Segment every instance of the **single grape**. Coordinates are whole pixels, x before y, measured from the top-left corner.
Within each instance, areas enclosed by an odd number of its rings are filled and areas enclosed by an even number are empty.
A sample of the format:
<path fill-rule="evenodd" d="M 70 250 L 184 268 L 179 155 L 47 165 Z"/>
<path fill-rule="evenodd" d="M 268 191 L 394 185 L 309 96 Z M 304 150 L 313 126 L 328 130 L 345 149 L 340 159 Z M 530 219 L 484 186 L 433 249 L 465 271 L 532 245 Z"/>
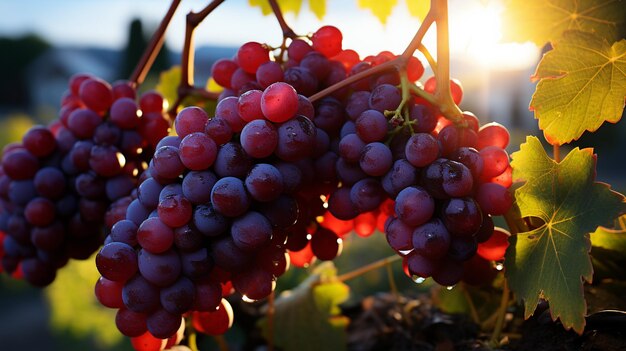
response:
<path fill-rule="evenodd" d="M 246 188 L 253 199 L 264 202 L 271 201 L 279 197 L 283 189 L 283 178 L 279 170 L 275 167 L 269 164 L 259 163 L 252 168 L 246 178 L 245 181 Z"/>
<path fill-rule="evenodd" d="M 451 236 L 441 220 L 438 218 L 433 218 L 428 222 L 416 228 L 415 229 L 412 234 L 412 244 L 415 249 L 415 252 L 425 257 L 435 260 L 443 258 L 448 252 L 451 240 Z"/>
<path fill-rule="evenodd" d="M 268 48 L 261 44 L 257 42 L 249 42 L 242 45 L 239 49 L 237 53 L 237 61 L 240 67 L 247 73 L 254 74 L 260 65 L 268 61 L 269 61 L 269 52 Z"/>
<path fill-rule="evenodd" d="M 425 133 L 418 133 L 411 136 L 407 142 L 405 148 L 405 156 L 408 162 L 417 167 L 426 167 L 435 161 L 440 156 L 440 147 L 438 142 L 432 135 Z"/>
<path fill-rule="evenodd" d="M 270 85 L 263 92 L 261 98 L 261 109 L 264 116 L 269 120 L 276 123 L 282 123 L 292 118 L 296 114 L 299 105 L 298 98 L 298 94 L 292 86 L 283 82 L 278 82 Z"/>
<path fill-rule="evenodd" d="M 241 180 L 233 177 L 225 177 L 218 180 L 213 187 L 211 194 L 211 201 L 215 209 L 222 214 L 229 217 L 236 217 L 245 213 L 250 205 L 250 199 L 245 189 L 244 184 Z"/>
<path fill-rule="evenodd" d="M 180 160 L 185 167 L 191 170 L 200 171 L 208 168 L 213 165 L 217 156 L 217 146 L 213 140 L 203 132 L 192 132 L 194 133 L 187 134 L 180 143 L 179 154 Z"/>
<path fill-rule="evenodd" d="M 360 165 L 364 172 L 372 176 L 381 176 L 388 172 L 392 165 L 393 161 L 393 157 L 390 150 L 386 145 L 379 142 L 374 142 L 368 144 L 363 148 L 359 162 Z"/>
<path fill-rule="evenodd" d="M 453 236 L 466 237 L 474 236 L 480 228 L 483 221 L 481 207 L 471 198 L 468 197 L 464 198 L 452 198 L 444 203 L 441 217 L 446 227 Z"/>
<path fill-rule="evenodd" d="M 431 195 L 422 187 L 408 187 L 400 191 L 396 198 L 395 207 L 395 211 L 399 219 L 411 226 L 419 226 L 429 221 L 433 214 L 435 209 L 435 202 Z"/>
<path fill-rule="evenodd" d="M 248 123 L 243 129 L 240 137 L 241 145 L 247 154 L 255 158 L 264 158 L 269 156 L 275 151 L 278 144 L 278 132 L 273 124 L 265 120 L 255 120 Z"/>
<path fill-rule="evenodd" d="M 242 250 L 250 252 L 257 250 L 271 238 L 272 230 L 270 222 L 261 214 L 257 212 L 251 211 L 233 221 L 231 229 L 231 233 L 234 243 Z"/>
<path fill-rule="evenodd" d="M 374 110 L 366 110 L 356 119 L 356 133 L 366 143 L 379 141 L 383 141 L 387 134 L 387 120 L 381 112 Z"/>
<path fill-rule="evenodd" d="M 174 125 L 175 125 L 176 132 L 181 139 L 192 133 L 199 132 L 204 132 L 204 127 L 208 119 L 208 116 L 204 110 L 198 107 L 194 106 L 190 106 L 183 109 L 179 112 L 175 119 Z"/>
<path fill-rule="evenodd" d="M 108 280 L 125 282 L 134 276 L 138 269 L 137 259 L 137 255 L 133 247 L 121 242 L 111 242 L 102 248 L 96 257 L 96 265 L 101 275 Z"/>
<path fill-rule="evenodd" d="M 338 54 L 342 48 L 342 42 L 343 38 L 342 34 L 340 30 L 333 26 L 323 26 L 316 31 L 311 38 L 313 49 L 323 54 L 327 57 L 331 57 Z"/>

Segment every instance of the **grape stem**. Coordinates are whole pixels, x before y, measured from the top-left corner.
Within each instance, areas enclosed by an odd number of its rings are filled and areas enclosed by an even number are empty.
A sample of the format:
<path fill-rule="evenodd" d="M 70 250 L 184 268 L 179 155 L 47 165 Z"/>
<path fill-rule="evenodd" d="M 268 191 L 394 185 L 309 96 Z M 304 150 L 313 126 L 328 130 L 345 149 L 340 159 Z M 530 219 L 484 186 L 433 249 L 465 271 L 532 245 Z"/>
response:
<path fill-rule="evenodd" d="M 142 84 L 163 45 L 166 31 L 173 16 L 181 1 L 182 0 L 173 0 L 169 8 L 154 34 L 153 35 L 149 44 L 136 66 L 129 79 L 135 87 Z"/>
<path fill-rule="evenodd" d="M 500 345 L 499 344 L 507 309 L 509 304 L 510 294 L 511 294 L 506 277 L 506 271 L 505 273 L 501 302 L 496 314 L 497 315 L 493 332 L 490 339 L 490 343 L 494 346 Z M 527 232 L 529 229 L 526 224 L 521 218 L 521 213 L 517 203 L 514 203 L 504 216 L 507 225 L 512 236 L 522 232 Z"/>
<path fill-rule="evenodd" d="M 471 317 L 474 323 L 479 324 L 480 324 L 480 319 L 476 308 L 467 286 L 463 283 L 461 283 L 460 286 L 461 290 L 468 305 L 470 312 Z"/>
<path fill-rule="evenodd" d="M 392 60 L 388 61 L 364 71 L 358 73 L 336 83 L 320 91 L 313 95 L 308 98 L 312 103 L 341 89 L 370 76 L 380 73 L 393 70 L 401 59 L 399 57 Z"/>
<path fill-rule="evenodd" d="M 398 255 L 394 255 L 376 261 L 355 270 L 342 274 L 337 277 L 337 280 L 343 282 L 360 276 L 371 271 L 382 267 L 401 259 L 402 257 Z"/>
<path fill-rule="evenodd" d="M 385 266 L 387 271 L 388 281 L 389 281 L 390 289 L 393 295 L 397 298 L 399 294 L 398 295 L 398 291 L 393 272 L 391 265 L 392 261 L 389 261 Z"/>
<path fill-rule="evenodd" d="M 500 344 L 500 338 L 503 327 L 510 296 L 510 291 L 507 282 L 505 278 L 504 283 L 503 291 L 502 295 L 494 330 L 491 336 L 490 343 L 494 347 Z"/>
<path fill-rule="evenodd" d="M 450 88 L 450 62 L 448 18 L 448 7 L 447 0 L 431 0 L 431 5 L 429 10 L 413 38 L 402 54 L 394 59 L 351 76 L 309 97 L 310 102 L 314 102 L 360 80 L 394 69 L 399 72 L 405 71 L 410 57 L 418 50 L 424 54 L 436 77 L 437 87 L 434 97 L 419 88 L 411 86 L 410 91 L 418 96 L 422 97 L 439 109 L 442 115 L 460 125 L 464 123 L 461 110 L 454 102 Z M 437 60 L 436 62 L 422 42 L 423 37 L 434 22 L 437 29 Z"/>
<path fill-rule="evenodd" d="M 433 72 L 437 72 L 437 63 L 433 57 L 430 52 L 421 42 L 417 49 L 422 53 L 428 62 L 430 67 Z"/>
<path fill-rule="evenodd" d="M 297 37 L 296 33 L 292 30 L 285 20 L 281 10 L 276 0 L 268 0 L 274 14 L 281 28 L 282 32 L 284 38 L 289 38 L 294 39 Z"/>
<path fill-rule="evenodd" d="M 224 335 L 216 335 L 215 334 L 214 339 L 218 346 L 220 351 L 229 351 L 229 347 L 224 337 Z"/>
<path fill-rule="evenodd" d="M 188 342 L 187 340 L 188 346 L 191 350 L 192 351 L 199 351 L 197 344 L 197 334 L 195 330 L 193 330 L 188 336 Z"/>
<path fill-rule="evenodd" d="M 447 118 L 458 124 L 462 121 L 462 113 L 453 100 L 450 88 L 450 61 L 449 38 L 448 13 L 448 0 L 431 0 L 431 7 L 430 11 L 435 11 L 437 36 L 437 69 L 435 73 L 437 85 L 435 94 L 435 98 L 439 101 L 438 106 L 442 114 Z"/>
<path fill-rule="evenodd" d="M 198 96 L 208 99 L 217 99 L 219 94 L 209 92 L 204 89 L 194 87 L 193 72 L 194 74 L 194 49 L 193 36 L 196 28 L 207 16 L 221 4 L 225 0 L 213 0 L 204 8 L 198 12 L 189 12 L 186 16 L 186 20 L 185 35 L 181 63 L 181 78 L 177 93 L 177 98 L 170 108 L 169 113 L 171 117 L 176 114 L 177 109 L 185 98 L 191 95 Z"/>
<path fill-rule="evenodd" d="M 554 144 L 556 145 L 553 145 L 553 155 L 555 162 L 559 163 L 561 161 L 560 152 L 560 148 L 558 144 Z"/>
<path fill-rule="evenodd" d="M 268 332 L 267 349 L 269 351 L 274 351 L 274 327 L 275 305 L 275 294 L 274 289 L 270 294 L 268 298 L 268 307 L 266 316 L 267 318 L 267 328 Z"/>

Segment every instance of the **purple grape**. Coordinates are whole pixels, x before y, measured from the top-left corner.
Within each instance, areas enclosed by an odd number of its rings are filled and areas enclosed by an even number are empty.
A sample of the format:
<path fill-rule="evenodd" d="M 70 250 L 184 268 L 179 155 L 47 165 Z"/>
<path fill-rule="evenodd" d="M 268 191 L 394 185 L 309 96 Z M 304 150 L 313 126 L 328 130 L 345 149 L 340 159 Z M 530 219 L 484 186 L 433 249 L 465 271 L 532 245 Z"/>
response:
<path fill-rule="evenodd" d="M 243 183 L 240 179 L 233 177 L 226 177 L 218 180 L 215 184 L 211 192 L 211 202 L 216 210 L 225 216 L 230 217 L 236 217 L 245 213 L 250 205 L 250 200 Z"/>
<path fill-rule="evenodd" d="M 379 142 L 374 142 L 368 144 L 364 147 L 360 158 L 359 163 L 364 172 L 372 176 L 382 176 L 389 171 L 393 162 L 393 158 L 390 150 L 386 145 Z"/>
<path fill-rule="evenodd" d="M 235 245 L 244 251 L 250 252 L 260 248 L 264 244 L 269 241 L 272 234 L 272 228 L 270 222 L 261 214 L 257 212 L 251 211 L 233 221 L 231 229 L 231 234 Z"/>
<path fill-rule="evenodd" d="M 425 257 L 436 260 L 445 257 L 450 246 L 451 238 L 449 233 L 439 218 L 433 218 L 432 220 L 416 228 L 415 229 L 412 234 L 412 244 L 415 249 L 415 252 Z"/>

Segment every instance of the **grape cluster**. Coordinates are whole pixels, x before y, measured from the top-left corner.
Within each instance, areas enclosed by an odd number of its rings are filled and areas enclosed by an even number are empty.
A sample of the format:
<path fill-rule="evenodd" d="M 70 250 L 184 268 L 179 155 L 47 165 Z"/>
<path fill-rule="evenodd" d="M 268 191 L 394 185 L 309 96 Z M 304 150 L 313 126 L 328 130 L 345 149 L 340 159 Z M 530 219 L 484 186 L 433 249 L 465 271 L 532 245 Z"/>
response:
<path fill-rule="evenodd" d="M 157 142 L 168 133 L 169 123 L 163 113 L 165 100 L 155 92 L 147 92 L 136 102 L 136 92 L 129 82 L 121 81 L 113 85 L 89 75 L 79 74 L 71 78 L 68 92 L 63 98 L 59 117 L 47 127 L 35 126 L 24 135 L 21 143 L 11 144 L 4 148 L 0 176 L 0 228 L 5 234 L 0 243 L 3 270 L 17 277 L 23 276 L 28 282 L 36 286 L 46 286 L 54 280 L 57 270 L 65 265 L 69 258 L 86 259 L 101 246 L 104 238 L 104 221 L 111 204 L 130 194 L 137 184 L 138 175 L 143 172 Z M 109 213 L 109 222 L 116 221 L 115 213 Z"/>
<path fill-rule="evenodd" d="M 236 291 L 247 300 L 261 300 L 273 291 L 276 279 L 291 265 L 306 266 L 315 259 L 332 260 L 342 251 L 342 237 L 353 230 L 360 236 L 369 236 L 377 229 L 385 232 L 390 246 L 403 256 L 410 276 L 425 278 L 431 276 L 442 285 L 452 285 L 470 273 L 463 266 L 490 264 L 476 254 L 481 244 L 489 239 L 494 230 L 491 216 L 505 213 L 512 202 L 507 189 L 511 182 L 511 171 L 505 150 L 509 133 L 497 123 L 479 127 L 478 119 L 468 111 L 456 125 L 437 113 L 437 109 L 418 97 L 403 102 L 398 71 L 374 74 L 311 104 L 307 97 L 348 77 L 396 58 L 389 51 L 361 59 L 355 51 L 342 48 L 342 34 L 336 27 L 322 26 L 309 40 L 295 39 L 272 61 L 269 47 L 252 41 L 241 46 L 234 58 L 217 60 L 212 69 L 212 78 L 224 88 L 213 116 L 194 106 L 183 108 L 175 119 L 176 136 L 168 136 L 160 140 L 141 183 L 127 203 L 125 218 L 115 223 L 95 261 L 102 276 L 96 285 L 96 294 L 102 305 L 118 309 L 116 327 L 133 340 L 136 350 L 149 350 L 139 344 L 150 342 L 162 348 L 184 328 L 183 316 L 190 316 L 195 329 L 210 334 L 222 334 L 232 323 L 232 312 L 225 297 Z M 410 58 L 406 70 L 409 81 L 417 81 L 425 71 L 418 58 Z M 463 93 L 459 82 L 451 82 L 455 101 L 459 103 Z M 425 81 L 424 90 L 434 92 L 436 81 L 432 78 Z M 404 113 L 405 118 L 397 118 L 396 109 Z"/>

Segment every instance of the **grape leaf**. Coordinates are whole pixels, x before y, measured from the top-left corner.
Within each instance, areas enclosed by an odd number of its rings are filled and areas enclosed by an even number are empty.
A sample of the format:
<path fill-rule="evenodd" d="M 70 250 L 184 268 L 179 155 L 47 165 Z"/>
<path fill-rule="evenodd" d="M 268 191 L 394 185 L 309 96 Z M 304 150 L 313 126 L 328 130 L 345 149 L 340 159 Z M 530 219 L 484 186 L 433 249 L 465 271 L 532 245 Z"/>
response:
<path fill-rule="evenodd" d="M 591 236 L 592 249 L 591 253 L 595 276 L 601 279 L 608 278 L 626 280 L 626 272 L 623 267 L 626 263 L 626 214 L 616 221 L 616 225 L 612 228 L 599 227 Z"/>
<path fill-rule="evenodd" d="M 162 72 L 159 77 L 159 81 L 155 89 L 171 104 L 178 98 L 178 87 L 180 83 L 181 73 L 181 66 L 174 66 L 168 70 Z M 178 110 L 188 106 L 196 106 L 201 107 L 206 111 L 209 116 L 213 116 L 217 102 L 213 100 L 206 100 L 200 97 L 192 96 L 187 96 L 179 105 Z M 206 83 L 205 90 L 212 92 L 220 92 L 224 89 L 218 85 L 211 77 Z"/>
<path fill-rule="evenodd" d="M 577 139 L 587 130 L 592 132 L 598 129 L 604 121 L 615 123 L 620 120 L 624 106 L 624 99 L 626 95 L 626 40 L 622 40 L 611 45 L 605 40 L 593 34 L 579 31 L 567 31 L 552 51 L 548 52 L 539 63 L 535 76 L 540 79 L 530 104 L 530 109 L 535 111 L 535 116 L 539 121 L 539 127 L 543 130 L 547 140 L 557 146 Z"/>
<path fill-rule="evenodd" d="M 381 22 L 381 23 L 385 24 L 393 9 L 397 4 L 397 0 L 387 0 L 383 1 L 375 0 L 357 0 L 358 7 L 365 9 L 369 9 Z"/>
<path fill-rule="evenodd" d="M 159 77 L 159 81 L 156 87 L 156 91 L 160 93 L 170 104 L 176 100 L 178 96 L 178 92 L 177 90 L 180 83 L 181 75 L 181 66 L 174 66 L 169 69 L 160 73 Z"/>
<path fill-rule="evenodd" d="M 287 351 L 296 350 L 300 351 L 335 350 L 341 350 L 346 349 L 346 334 L 345 329 L 348 323 L 347 317 L 340 316 L 338 305 L 346 300 L 349 294 L 349 287 L 336 279 L 336 270 L 333 264 L 329 262 L 317 267 L 312 274 L 295 289 L 291 291 L 284 292 L 275 300 L 275 311 L 272 337 L 275 345 Z M 264 337 L 269 340 L 267 317 L 260 321 Z"/>
<path fill-rule="evenodd" d="M 320 21 L 324 16 L 326 11 L 326 1 L 324 0 L 320 0 L 318 1 L 314 0 L 310 0 L 309 3 L 309 8 L 316 16 Z"/>
<path fill-rule="evenodd" d="M 616 251 L 626 255 L 626 215 L 619 218 L 617 228 L 612 229 L 604 227 L 598 227 L 596 231 L 591 234 L 591 242 L 593 247 L 604 248 L 604 249 Z"/>
<path fill-rule="evenodd" d="M 425 18 L 430 8 L 430 1 L 426 0 L 416 0 L 412 1 L 408 0 L 406 3 L 410 16 L 416 17 L 422 20 Z"/>
<path fill-rule="evenodd" d="M 622 38 L 626 26 L 624 22 L 626 18 L 626 1 L 622 0 L 508 0 L 505 4 L 502 23 L 506 24 L 503 28 L 503 35 L 505 40 L 522 42 L 531 41 L 541 46 L 550 41 L 554 41 L 560 38 L 562 33 L 569 29 L 574 29 L 593 32 L 605 38 L 616 40 Z"/>
<path fill-rule="evenodd" d="M 277 2 L 280 8 L 283 13 L 287 13 L 291 12 L 295 14 L 299 14 L 301 9 L 303 0 L 278 0 Z M 268 0 L 249 0 L 249 5 L 255 7 L 259 7 L 261 10 L 263 15 L 268 15 L 272 13 L 272 10 Z M 318 0 L 310 0 L 312 4 Z M 320 0 L 321 2 L 325 2 L 325 0 Z"/>
<path fill-rule="evenodd" d="M 526 143 L 522 144 L 520 150 L 512 155 L 513 178 L 526 181 L 524 185 L 515 191 L 515 197 L 523 217 L 538 217 L 545 223 L 534 230 L 513 235 L 505 256 L 506 277 L 512 290 L 525 302 L 525 318 L 533 314 L 540 296 L 549 301 L 553 319 L 559 318 L 567 329 L 572 328 L 579 333 L 584 330 L 586 305 L 584 298 L 582 279 L 591 283 L 593 272 L 589 251 L 591 247 L 588 233 L 593 232 L 600 225 L 606 225 L 626 210 L 626 204 L 622 195 L 611 190 L 609 186 L 595 181 L 595 166 L 596 158 L 591 149 L 574 149 L 559 164 L 548 157 L 537 137 L 527 137 Z"/>

